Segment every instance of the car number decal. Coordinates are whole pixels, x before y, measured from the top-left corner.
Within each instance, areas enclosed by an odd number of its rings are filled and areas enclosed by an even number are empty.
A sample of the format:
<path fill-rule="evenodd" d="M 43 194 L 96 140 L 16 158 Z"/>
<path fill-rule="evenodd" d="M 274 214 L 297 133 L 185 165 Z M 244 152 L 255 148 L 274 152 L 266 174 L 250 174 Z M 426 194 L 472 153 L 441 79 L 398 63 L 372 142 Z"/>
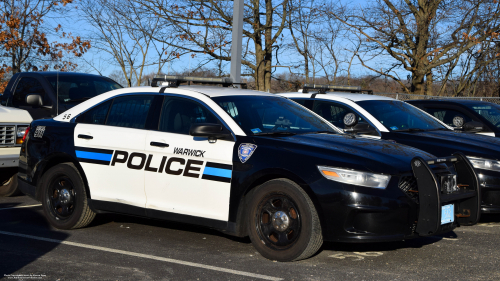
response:
<path fill-rule="evenodd" d="M 38 138 L 42 138 L 46 127 L 44 126 L 37 126 L 35 131 L 34 133 L 34 137 Z"/>

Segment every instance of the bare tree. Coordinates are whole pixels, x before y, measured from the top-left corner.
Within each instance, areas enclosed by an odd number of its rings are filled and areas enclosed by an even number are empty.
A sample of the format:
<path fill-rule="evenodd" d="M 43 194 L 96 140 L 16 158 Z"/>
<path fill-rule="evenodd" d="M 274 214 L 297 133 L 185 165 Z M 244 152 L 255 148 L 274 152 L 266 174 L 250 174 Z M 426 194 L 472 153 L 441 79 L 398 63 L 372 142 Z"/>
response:
<path fill-rule="evenodd" d="M 348 13 L 338 14 L 334 12 L 332 14 L 335 19 L 339 20 L 354 33 L 366 38 L 365 51 L 374 55 L 388 55 L 395 61 L 382 70 L 369 65 L 361 59 L 362 65 L 379 74 L 394 79 L 408 93 L 426 94 L 426 90 L 432 89 L 433 75 L 433 69 L 456 60 L 477 45 L 490 38 L 498 36 L 500 29 L 500 5 L 499 1 L 483 0 L 436 0 L 432 1 L 422 0 L 376 0 L 369 4 L 350 10 L 345 7 L 345 11 L 352 11 Z M 390 73 L 394 68 L 402 68 L 411 73 L 409 86 L 396 76 Z"/>
<path fill-rule="evenodd" d="M 320 27 L 324 21 L 325 18 L 322 9 L 325 3 L 319 2 L 322 0 L 290 0 L 289 6 L 290 8 L 287 21 L 288 25 L 288 30 L 293 40 L 290 44 L 294 50 L 303 58 L 299 61 L 303 66 L 304 70 L 305 82 L 309 84 L 310 64 L 315 65 L 315 56 L 319 54 L 317 48 L 317 43 L 320 31 L 321 33 Z"/>
<path fill-rule="evenodd" d="M 169 46 L 162 42 L 155 41 L 151 34 L 155 32 L 159 27 L 159 17 L 144 17 L 140 8 L 129 1 L 99 0 L 82 0 L 82 12 L 86 20 L 93 28 L 91 35 L 95 42 L 95 47 L 111 56 L 110 63 L 118 65 L 127 81 L 128 86 L 137 85 L 141 85 L 144 72 L 146 67 L 156 65 L 159 73 L 164 64 L 170 60 L 180 57 L 181 54 L 174 51 L 169 51 Z"/>
<path fill-rule="evenodd" d="M 217 60 L 230 61 L 229 51 L 232 43 L 229 35 L 232 28 L 232 19 L 233 9 L 230 1 L 211 0 L 207 1 L 194 1 L 182 0 L 178 1 L 168 0 L 132 0 L 149 11 L 151 16 L 155 15 L 162 19 L 161 24 L 174 24 L 176 31 L 174 35 L 183 41 L 172 45 L 195 54 L 205 54 Z M 286 26 L 286 20 L 288 13 L 288 6 L 289 0 L 253 0 L 245 3 L 244 12 L 244 25 L 243 29 L 244 41 L 244 55 L 241 63 L 252 72 L 258 90 L 269 90 L 271 85 L 271 75 L 273 55 L 273 49 L 279 42 L 282 33 Z M 156 39 L 161 40 L 169 34 L 160 31 L 154 35 Z M 216 30 L 222 30 L 227 31 L 217 33 Z"/>

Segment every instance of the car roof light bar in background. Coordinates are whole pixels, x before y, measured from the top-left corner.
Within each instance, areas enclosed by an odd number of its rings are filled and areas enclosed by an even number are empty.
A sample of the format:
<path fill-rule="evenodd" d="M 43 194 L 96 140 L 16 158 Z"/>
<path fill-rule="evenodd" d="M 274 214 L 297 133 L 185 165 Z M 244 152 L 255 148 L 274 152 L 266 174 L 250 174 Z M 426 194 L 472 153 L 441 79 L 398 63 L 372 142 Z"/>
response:
<path fill-rule="evenodd" d="M 337 85 L 319 84 L 304 84 L 302 93 L 307 93 L 310 91 L 308 90 L 313 90 L 317 91 L 322 94 L 326 93 L 327 92 L 336 92 L 334 91 L 341 92 L 362 93 L 364 92 L 368 94 L 373 94 L 372 90 L 363 89 L 359 86 L 341 86 Z"/>
<path fill-rule="evenodd" d="M 158 87 L 162 86 L 171 87 L 177 87 L 183 83 L 189 83 L 187 84 L 193 83 L 212 84 L 221 85 L 225 87 L 233 86 L 233 81 L 231 78 L 227 77 L 214 78 L 208 77 L 181 76 L 170 75 L 156 75 L 153 79 L 151 85 L 153 87 Z M 243 83 L 237 83 L 242 85 L 243 89 L 247 85 Z"/>

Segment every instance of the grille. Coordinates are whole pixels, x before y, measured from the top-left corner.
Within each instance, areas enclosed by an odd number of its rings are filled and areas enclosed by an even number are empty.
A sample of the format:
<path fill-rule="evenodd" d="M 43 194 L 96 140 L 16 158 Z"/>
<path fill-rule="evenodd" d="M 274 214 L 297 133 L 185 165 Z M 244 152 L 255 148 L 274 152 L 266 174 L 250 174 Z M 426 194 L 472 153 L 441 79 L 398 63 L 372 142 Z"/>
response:
<path fill-rule="evenodd" d="M 409 197 L 418 204 L 418 197 L 419 199 L 418 192 L 418 186 L 417 181 L 415 177 L 411 175 L 411 176 L 402 176 L 399 182 L 399 188 Z"/>
<path fill-rule="evenodd" d="M 0 125 L 0 146 L 14 146 L 16 141 L 16 126 L 14 125 Z"/>

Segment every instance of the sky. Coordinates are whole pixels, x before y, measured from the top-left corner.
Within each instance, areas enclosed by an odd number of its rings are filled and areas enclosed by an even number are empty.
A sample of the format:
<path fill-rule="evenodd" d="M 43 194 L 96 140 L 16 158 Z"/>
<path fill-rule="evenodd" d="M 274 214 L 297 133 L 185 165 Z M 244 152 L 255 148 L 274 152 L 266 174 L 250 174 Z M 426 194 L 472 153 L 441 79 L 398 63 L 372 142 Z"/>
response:
<path fill-rule="evenodd" d="M 77 71 L 97 74 L 101 73 L 107 76 L 116 71 L 120 71 L 120 68 L 116 65 L 109 64 L 106 60 L 112 57 L 96 48 L 92 48 L 78 61 L 79 67 Z M 56 23 L 62 23 L 63 31 L 72 33 L 79 36 L 85 37 L 89 35 L 93 28 L 83 21 L 84 20 L 77 16 L 75 10 L 63 16 L 58 16 L 47 21 L 47 24 Z M 198 55 L 194 59 L 187 55 L 180 59 L 168 64 L 163 68 L 163 72 L 167 73 L 175 71 L 182 71 L 186 69 L 194 69 L 196 65 L 200 63 L 202 56 Z M 279 62 L 282 66 L 297 64 L 297 55 L 280 51 Z M 352 66 L 352 73 L 355 75 L 361 75 L 372 74 L 372 72 L 360 65 L 359 62 L 355 59 Z M 274 68 L 275 74 L 282 73 L 289 73 L 289 69 L 284 66 L 279 68 Z M 158 66 L 150 66 L 145 69 L 144 74 L 155 72 Z M 226 73 L 230 72 L 230 62 L 223 62 L 223 69 Z M 348 1 L 351 5 L 357 5 L 365 2 L 360 0 Z M 273 65 L 277 64 L 276 58 L 273 58 Z M 381 63 L 388 58 L 380 58 Z M 399 75 L 406 75 L 403 70 Z M 323 76 L 319 72 L 316 76 Z M 54 40 L 61 40 L 59 39 L 54 37 Z M 286 37 L 290 34 L 284 34 Z M 344 0 L 340 2 L 348 2 Z"/>

